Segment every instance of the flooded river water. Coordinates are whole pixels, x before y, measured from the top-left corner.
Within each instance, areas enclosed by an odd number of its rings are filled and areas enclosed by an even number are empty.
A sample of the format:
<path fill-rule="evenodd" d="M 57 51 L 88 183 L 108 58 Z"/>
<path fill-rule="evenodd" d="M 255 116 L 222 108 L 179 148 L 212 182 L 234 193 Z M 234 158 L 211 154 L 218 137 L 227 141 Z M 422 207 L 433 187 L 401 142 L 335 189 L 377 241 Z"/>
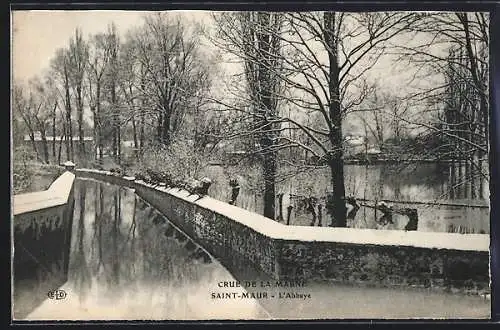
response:
<path fill-rule="evenodd" d="M 490 314 L 490 300 L 477 296 L 466 296 L 449 293 L 439 293 L 421 290 L 365 288 L 325 283 L 307 283 L 301 287 L 269 289 L 257 288 L 253 289 L 255 299 L 242 287 L 224 287 L 223 282 L 254 281 L 258 284 L 269 279 L 250 267 L 245 274 L 239 274 L 237 279 L 215 259 L 209 255 L 195 256 L 192 249 L 172 236 L 166 236 L 161 223 L 156 220 L 158 214 L 135 195 L 133 190 L 96 181 L 79 179 L 75 183 L 75 204 L 68 281 L 60 288 L 68 294 L 65 300 L 47 299 L 25 319 L 32 320 L 195 320 L 222 319 L 283 319 L 390 318 L 488 318 Z M 259 295 L 255 292 L 266 292 L 266 297 Z"/>

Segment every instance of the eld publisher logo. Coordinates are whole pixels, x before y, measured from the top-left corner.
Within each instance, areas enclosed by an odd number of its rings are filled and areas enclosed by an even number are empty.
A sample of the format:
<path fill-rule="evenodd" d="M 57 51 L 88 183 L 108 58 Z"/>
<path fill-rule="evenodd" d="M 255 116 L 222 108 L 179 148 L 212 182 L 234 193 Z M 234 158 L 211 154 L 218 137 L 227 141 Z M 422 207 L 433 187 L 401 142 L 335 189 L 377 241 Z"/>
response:
<path fill-rule="evenodd" d="M 64 290 L 51 290 L 53 291 L 49 291 L 48 294 L 49 299 L 61 300 L 66 298 L 67 294 Z"/>

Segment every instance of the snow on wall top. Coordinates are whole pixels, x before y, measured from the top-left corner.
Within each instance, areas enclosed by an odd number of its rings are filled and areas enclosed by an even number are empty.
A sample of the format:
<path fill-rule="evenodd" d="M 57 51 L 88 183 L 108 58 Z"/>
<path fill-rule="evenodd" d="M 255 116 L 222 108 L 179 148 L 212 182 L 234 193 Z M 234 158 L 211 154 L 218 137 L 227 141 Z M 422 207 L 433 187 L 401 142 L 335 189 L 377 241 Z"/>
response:
<path fill-rule="evenodd" d="M 156 187 L 155 189 L 182 199 L 227 217 L 260 233 L 271 238 L 276 239 L 309 242 L 330 242 L 369 245 L 400 246 L 406 246 L 422 248 L 460 250 L 489 252 L 490 238 L 488 234 L 461 234 L 455 233 L 388 230 L 363 229 L 301 226 L 286 225 L 236 206 L 206 196 L 200 199 L 197 195 L 190 195 L 187 191 L 174 188 Z M 155 187 L 140 181 L 135 182 L 151 187 Z"/>
<path fill-rule="evenodd" d="M 67 171 L 60 176 L 52 183 L 48 189 L 44 191 L 13 195 L 13 215 L 16 215 L 31 212 L 46 208 L 58 206 L 65 204 L 68 200 L 75 177 L 73 173 Z"/>
<path fill-rule="evenodd" d="M 393 230 L 385 230 L 302 226 L 286 225 L 260 215 L 215 199 L 207 196 L 200 199 L 198 195 L 191 195 L 186 191 L 181 189 L 155 186 L 136 179 L 135 183 L 166 193 L 224 216 L 261 234 L 274 239 L 304 242 L 324 242 L 387 246 L 404 246 L 421 248 L 489 252 L 490 238 L 489 234 L 466 234 L 435 232 L 428 232 Z M 78 173 L 94 173 L 105 175 L 114 176 L 111 172 L 98 170 L 84 169 L 77 169 Z M 125 180 L 131 181 L 132 177 Z"/>

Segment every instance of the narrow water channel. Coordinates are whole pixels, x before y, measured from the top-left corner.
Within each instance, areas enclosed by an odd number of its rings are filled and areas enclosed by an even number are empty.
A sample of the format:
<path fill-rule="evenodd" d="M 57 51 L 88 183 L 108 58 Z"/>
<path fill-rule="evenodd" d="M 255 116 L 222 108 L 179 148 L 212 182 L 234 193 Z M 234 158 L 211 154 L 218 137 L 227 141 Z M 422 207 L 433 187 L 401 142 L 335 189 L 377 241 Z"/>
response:
<path fill-rule="evenodd" d="M 193 253 L 196 249 L 177 236 L 164 234 L 169 223 L 130 189 L 91 180 L 78 179 L 75 184 L 75 204 L 68 280 L 61 288 L 68 294 L 64 300 L 46 299 L 40 306 L 27 316 L 27 320 L 181 320 L 289 318 L 298 319 L 367 318 L 490 318 L 490 300 L 475 296 L 466 296 L 449 293 L 436 293 L 421 290 L 364 288 L 324 283 L 307 283 L 301 287 L 276 288 L 270 289 L 261 285 L 270 279 L 250 267 L 235 277 L 210 255 Z M 248 290 L 223 284 L 238 281 L 256 281 L 256 287 Z M 244 292 L 254 293 L 253 297 Z"/>

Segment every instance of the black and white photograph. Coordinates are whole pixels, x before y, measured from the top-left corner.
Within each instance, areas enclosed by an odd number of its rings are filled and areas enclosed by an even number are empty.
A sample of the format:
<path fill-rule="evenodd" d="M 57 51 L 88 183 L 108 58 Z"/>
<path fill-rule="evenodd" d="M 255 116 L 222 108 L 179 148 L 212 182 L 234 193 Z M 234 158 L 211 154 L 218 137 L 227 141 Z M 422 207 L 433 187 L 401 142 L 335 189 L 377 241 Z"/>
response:
<path fill-rule="evenodd" d="M 11 266 L 12 320 L 34 321 L 147 320 L 156 321 L 401 319 L 491 319 L 490 252 L 490 66 L 490 16 L 488 12 L 424 11 L 233 11 L 199 10 L 11 10 Z"/>

